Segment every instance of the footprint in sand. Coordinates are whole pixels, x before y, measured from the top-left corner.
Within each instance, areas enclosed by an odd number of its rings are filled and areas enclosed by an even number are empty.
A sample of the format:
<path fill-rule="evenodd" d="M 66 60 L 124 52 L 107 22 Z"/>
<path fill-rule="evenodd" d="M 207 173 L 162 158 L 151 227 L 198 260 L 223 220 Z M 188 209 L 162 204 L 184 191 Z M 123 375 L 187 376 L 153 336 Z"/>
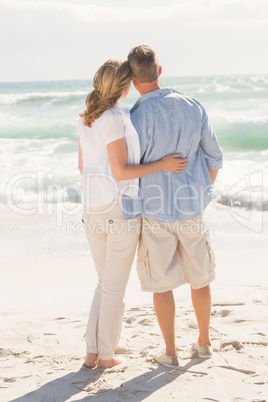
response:
<path fill-rule="evenodd" d="M 231 346 L 237 350 L 241 350 L 243 347 L 243 346 L 239 341 L 235 340 L 232 340 L 228 341 L 223 341 L 221 347 L 222 345 L 222 349 L 226 348 L 227 346 Z"/>
<path fill-rule="evenodd" d="M 260 346 L 262 347 L 266 347 L 268 344 L 268 342 L 258 341 L 260 342 L 256 341 L 247 341 L 243 342 L 243 344 L 252 345 Z"/>
<path fill-rule="evenodd" d="M 124 363 L 121 364 L 111 368 L 105 369 L 104 373 L 103 373 L 104 375 L 112 373 L 118 373 L 126 371 L 128 367 L 128 365 Z"/>
<path fill-rule="evenodd" d="M 146 318 L 142 320 L 137 323 L 141 325 L 144 326 L 150 326 L 152 324 L 152 320 Z"/>
<path fill-rule="evenodd" d="M 0 357 L 6 357 L 12 355 L 10 356 L 21 357 L 25 357 L 23 356 L 28 355 L 31 353 L 27 351 L 19 351 L 21 352 L 14 351 L 10 349 L 8 349 L 0 348 Z"/>
<path fill-rule="evenodd" d="M 16 378 L 12 377 L 11 378 L 5 377 L 4 379 L 3 377 L 3 382 L 12 383 L 16 382 Z"/>
<path fill-rule="evenodd" d="M 12 354 L 11 350 L 6 349 L 2 348 L 0 348 L 0 357 L 5 357 L 9 355 L 13 355 Z"/>
<path fill-rule="evenodd" d="M 14 378 L 0 377 L 0 389 L 7 389 L 15 386 L 16 384 L 16 379 Z"/>
<path fill-rule="evenodd" d="M 264 304 L 264 300 L 258 299 L 252 299 L 252 302 L 255 304 Z"/>
<path fill-rule="evenodd" d="M 26 362 L 25 363 L 25 364 L 34 363 L 34 364 L 37 363 L 42 363 L 45 359 L 46 361 L 46 357 L 43 355 L 36 355 L 38 356 L 33 356 L 30 358 L 28 358 Z"/>
<path fill-rule="evenodd" d="M 214 316 L 225 317 L 229 315 L 232 311 L 233 310 L 222 309 L 224 310 L 218 310 L 220 311 L 216 310 L 212 311 L 211 315 Z"/>
<path fill-rule="evenodd" d="M 28 335 L 27 340 L 30 344 L 36 345 L 45 344 L 59 344 L 59 342 L 57 338 L 56 339 L 54 334 L 46 333 L 42 333 L 44 334 L 36 335 L 32 334 Z M 50 336 L 53 335 L 52 337 Z"/>
<path fill-rule="evenodd" d="M 190 322 L 188 325 L 189 328 L 193 329 L 197 329 L 198 327 L 197 323 L 195 322 Z"/>
<path fill-rule="evenodd" d="M 123 347 L 117 347 L 115 351 L 115 354 L 129 354 L 133 353 L 133 350 Z"/>
<path fill-rule="evenodd" d="M 139 352 L 140 356 L 143 357 L 147 357 L 149 353 L 147 350 L 143 350 Z"/>
<path fill-rule="evenodd" d="M 28 334 L 27 341 L 28 342 L 32 344 L 40 344 L 41 342 L 41 336 L 37 336 L 37 335 L 30 334 L 29 336 Z"/>
<path fill-rule="evenodd" d="M 136 320 L 136 317 L 132 316 L 131 317 L 127 317 L 123 319 L 123 321 L 130 325 L 131 324 Z"/>

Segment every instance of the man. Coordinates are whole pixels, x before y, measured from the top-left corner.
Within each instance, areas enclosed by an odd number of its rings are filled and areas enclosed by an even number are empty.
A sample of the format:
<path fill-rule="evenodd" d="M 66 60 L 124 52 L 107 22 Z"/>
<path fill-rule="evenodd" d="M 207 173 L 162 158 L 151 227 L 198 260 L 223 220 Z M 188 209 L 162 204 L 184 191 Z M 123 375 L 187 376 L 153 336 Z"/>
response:
<path fill-rule="evenodd" d="M 209 327 L 211 308 L 210 282 L 215 278 L 215 263 L 213 251 L 210 246 L 209 236 L 202 211 L 212 199 L 212 186 L 222 165 L 222 153 L 213 130 L 209 123 L 205 109 L 198 101 L 169 88 L 161 89 L 159 83 L 159 77 L 162 71 L 156 52 L 146 45 L 133 48 L 127 57 L 133 74 L 133 84 L 141 96 L 131 110 L 131 120 L 139 135 L 141 150 L 141 163 L 148 163 L 159 159 L 164 155 L 175 153 L 182 153 L 182 158 L 188 158 L 188 167 L 182 173 L 157 172 L 140 179 L 140 188 L 141 214 L 143 228 L 138 253 L 138 271 L 142 290 L 154 292 L 154 307 L 167 350 L 153 357 L 157 362 L 170 366 L 179 366 L 175 341 L 175 304 L 172 290 L 188 281 L 191 286 L 192 300 L 199 328 L 199 337 L 194 347 L 201 358 L 211 357 L 211 345 L 209 335 Z M 129 219 L 138 214 L 137 207 L 138 200 L 133 200 L 124 196 L 123 203 L 125 219 Z"/>

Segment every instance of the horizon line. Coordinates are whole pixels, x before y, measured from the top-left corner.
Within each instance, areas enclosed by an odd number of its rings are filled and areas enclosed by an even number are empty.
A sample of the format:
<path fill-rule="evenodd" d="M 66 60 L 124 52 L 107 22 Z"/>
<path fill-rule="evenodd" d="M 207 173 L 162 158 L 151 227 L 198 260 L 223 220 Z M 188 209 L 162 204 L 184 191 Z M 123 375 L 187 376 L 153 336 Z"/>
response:
<path fill-rule="evenodd" d="M 222 77 L 241 76 L 239 77 L 248 76 L 267 76 L 268 74 L 266 73 L 230 73 L 224 74 L 222 73 L 218 74 L 214 73 L 216 74 L 203 74 L 177 75 L 173 75 L 161 76 L 160 79 L 171 78 L 191 78 L 191 77 L 195 78 L 200 77 L 215 77 L 219 76 Z M 57 79 L 31 80 L 33 81 L 28 80 L 16 81 L 18 80 L 10 81 L 0 81 L 0 85 L 3 84 L 14 84 L 25 83 L 56 82 L 77 81 L 90 81 L 94 79 L 92 78 L 85 78 L 77 79 L 79 78 L 71 79 L 73 78 L 69 78 L 67 79 Z"/>

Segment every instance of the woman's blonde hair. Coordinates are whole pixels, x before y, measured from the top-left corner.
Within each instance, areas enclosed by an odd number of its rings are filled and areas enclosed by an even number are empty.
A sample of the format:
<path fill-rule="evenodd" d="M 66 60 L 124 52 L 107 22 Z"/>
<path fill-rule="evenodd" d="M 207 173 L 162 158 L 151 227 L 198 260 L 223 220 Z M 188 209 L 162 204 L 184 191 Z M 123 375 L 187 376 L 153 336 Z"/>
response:
<path fill-rule="evenodd" d="M 117 59 L 110 59 L 101 66 L 96 73 L 93 80 L 93 90 L 88 95 L 86 99 L 86 110 L 79 115 L 84 118 L 84 125 L 91 127 L 93 122 L 101 116 L 104 111 L 114 106 L 117 100 L 121 97 L 124 90 L 130 85 L 131 79 L 131 71 L 128 62 Z"/>

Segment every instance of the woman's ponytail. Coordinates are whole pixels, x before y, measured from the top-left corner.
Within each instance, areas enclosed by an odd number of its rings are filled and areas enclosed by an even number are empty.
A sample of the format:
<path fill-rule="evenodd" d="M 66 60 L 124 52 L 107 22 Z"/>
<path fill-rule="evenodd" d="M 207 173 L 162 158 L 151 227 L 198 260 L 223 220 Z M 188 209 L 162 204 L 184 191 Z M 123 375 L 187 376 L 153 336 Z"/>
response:
<path fill-rule="evenodd" d="M 124 90 L 130 85 L 131 79 L 131 71 L 128 62 L 115 59 L 110 59 L 99 68 L 94 77 L 93 84 L 94 89 L 89 93 L 86 99 L 86 110 L 79 115 L 84 118 L 84 125 L 91 127 L 93 122 L 100 117 L 103 112 L 114 106 L 116 102 L 121 96 Z"/>

